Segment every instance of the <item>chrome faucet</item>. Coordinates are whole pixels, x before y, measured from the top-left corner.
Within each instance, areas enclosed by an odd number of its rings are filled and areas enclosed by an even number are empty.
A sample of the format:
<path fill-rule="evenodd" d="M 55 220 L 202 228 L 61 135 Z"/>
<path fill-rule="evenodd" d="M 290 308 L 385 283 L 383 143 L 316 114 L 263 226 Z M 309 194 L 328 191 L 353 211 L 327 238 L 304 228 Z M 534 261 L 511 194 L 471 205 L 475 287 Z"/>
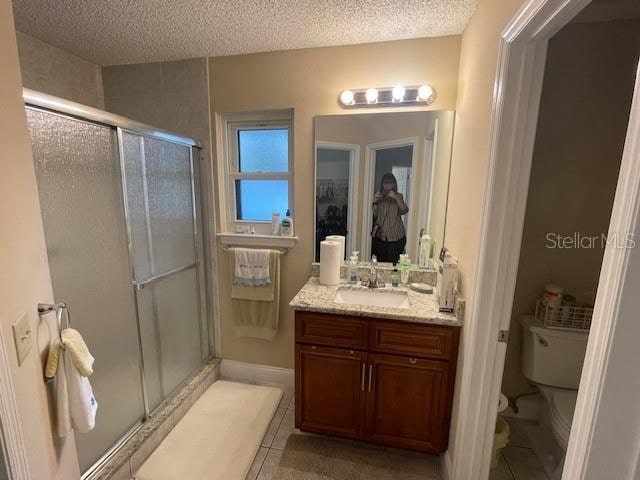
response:
<path fill-rule="evenodd" d="M 377 268 L 378 263 L 376 255 L 372 255 L 371 259 L 371 263 L 369 271 L 369 276 L 368 281 L 364 284 L 369 288 L 378 288 L 380 287 L 378 275 Z"/>

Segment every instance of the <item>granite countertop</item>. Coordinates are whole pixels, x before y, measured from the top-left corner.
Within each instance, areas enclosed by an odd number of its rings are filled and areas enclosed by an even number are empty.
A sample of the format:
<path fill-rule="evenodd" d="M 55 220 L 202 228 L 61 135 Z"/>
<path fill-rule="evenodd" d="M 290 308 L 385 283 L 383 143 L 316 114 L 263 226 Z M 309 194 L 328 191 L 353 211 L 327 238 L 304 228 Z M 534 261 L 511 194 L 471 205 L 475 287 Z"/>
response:
<path fill-rule="evenodd" d="M 369 290 L 364 286 L 348 284 L 344 282 L 337 286 L 327 286 L 320 284 L 318 277 L 311 277 L 303 287 L 290 302 L 289 306 L 295 310 L 363 316 L 382 318 L 418 323 L 452 326 L 462 326 L 463 309 L 460 304 L 456 314 L 439 312 L 435 294 L 423 294 L 402 286 L 393 288 L 388 284 L 378 290 L 397 292 L 402 291 L 407 292 L 410 305 L 409 309 L 338 303 L 333 300 L 338 288 Z"/>

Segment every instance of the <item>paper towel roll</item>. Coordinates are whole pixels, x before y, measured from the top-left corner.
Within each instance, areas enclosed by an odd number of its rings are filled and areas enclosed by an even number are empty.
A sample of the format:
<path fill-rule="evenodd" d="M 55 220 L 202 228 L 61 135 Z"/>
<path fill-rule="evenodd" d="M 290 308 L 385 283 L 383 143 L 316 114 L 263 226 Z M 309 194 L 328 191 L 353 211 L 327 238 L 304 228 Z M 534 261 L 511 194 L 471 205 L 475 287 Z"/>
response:
<path fill-rule="evenodd" d="M 341 253 L 340 260 L 341 258 L 341 263 L 344 261 L 345 257 L 345 236 L 337 235 L 331 235 L 326 237 L 326 240 L 331 241 L 335 241 L 341 243 Z"/>
<path fill-rule="evenodd" d="M 340 281 L 340 273 L 341 259 L 340 261 L 341 245 L 339 242 L 326 240 L 321 242 L 320 243 L 320 283 L 324 285 L 337 285 Z"/>

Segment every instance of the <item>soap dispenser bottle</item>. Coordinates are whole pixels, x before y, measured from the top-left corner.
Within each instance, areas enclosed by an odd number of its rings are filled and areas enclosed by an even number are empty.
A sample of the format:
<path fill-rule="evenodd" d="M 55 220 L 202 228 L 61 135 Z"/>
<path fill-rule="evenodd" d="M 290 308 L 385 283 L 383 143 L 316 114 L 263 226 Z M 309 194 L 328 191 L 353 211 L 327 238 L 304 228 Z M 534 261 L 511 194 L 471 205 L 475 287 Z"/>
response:
<path fill-rule="evenodd" d="M 350 258 L 350 261 L 348 267 L 347 276 L 347 280 L 349 284 L 356 284 L 358 280 L 358 267 L 357 262 L 358 264 L 357 256 L 358 252 L 353 252 Z"/>
<path fill-rule="evenodd" d="M 294 228 L 293 221 L 290 215 L 290 211 L 288 208 L 285 215 L 281 221 L 281 227 L 280 231 L 282 236 L 291 237 L 294 235 Z"/>

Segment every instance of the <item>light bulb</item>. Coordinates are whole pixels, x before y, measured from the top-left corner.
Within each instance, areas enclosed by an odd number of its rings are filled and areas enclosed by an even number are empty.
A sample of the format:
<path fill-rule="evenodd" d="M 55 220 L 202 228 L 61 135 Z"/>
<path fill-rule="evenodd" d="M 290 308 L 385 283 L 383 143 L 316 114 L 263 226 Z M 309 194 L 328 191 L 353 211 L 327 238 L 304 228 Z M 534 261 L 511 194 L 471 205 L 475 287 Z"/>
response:
<path fill-rule="evenodd" d="M 377 102 L 378 96 L 378 90 L 374 88 L 369 88 L 366 92 L 365 96 L 368 103 L 373 103 Z"/>
<path fill-rule="evenodd" d="M 353 92 L 349 90 L 346 90 L 342 92 L 340 96 L 340 100 L 343 105 L 353 105 L 354 103 L 354 92 Z"/>
<path fill-rule="evenodd" d="M 417 100 L 420 101 L 427 101 L 431 98 L 433 94 L 433 90 L 430 86 L 426 85 L 422 85 L 424 86 L 419 87 Z"/>
<path fill-rule="evenodd" d="M 401 102 L 403 100 L 405 93 L 405 88 L 399 85 L 392 88 L 392 95 L 393 101 L 397 102 Z"/>

